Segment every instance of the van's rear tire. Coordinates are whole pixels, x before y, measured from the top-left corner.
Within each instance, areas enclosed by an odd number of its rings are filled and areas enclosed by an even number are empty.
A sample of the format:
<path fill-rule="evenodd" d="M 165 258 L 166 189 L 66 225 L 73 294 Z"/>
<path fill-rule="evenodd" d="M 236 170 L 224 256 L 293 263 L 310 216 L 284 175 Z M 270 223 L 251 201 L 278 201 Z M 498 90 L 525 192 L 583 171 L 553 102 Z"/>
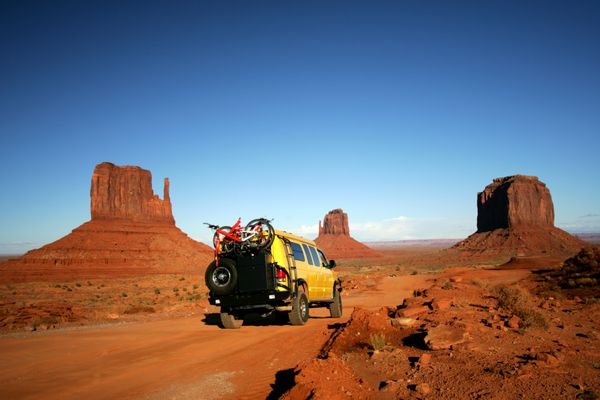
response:
<path fill-rule="evenodd" d="M 329 306 L 330 316 L 333 318 L 339 318 L 341 317 L 343 312 L 342 301 L 341 295 L 337 288 L 338 287 L 334 287 L 333 294 L 333 301 Z"/>
<path fill-rule="evenodd" d="M 297 297 L 293 299 L 292 305 L 292 309 L 289 313 L 289 319 L 292 325 L 305 325 L 309 318 L 309 304 L 308 299 L 304 291 L 299 291 Z"/>
<path fill-rule="evenodd" d="M 220 318 L 221 326 L 225 329 L 239 329 L 243 324 L 243 319 L 239 319 L 237 318 L 232 314 L 225 312 L 221 312 L 220 314 Z"/>
<path fill-rule="evenodd" d="M 236 289 L 238 278 L 237 273 L 236 264 L 233 260 L 226 258 L 219 258 L 218 267 L 215 260 L 209 264 L 205 274 L 205 283 L 211 292 L 216 295 L 226 295 L 231 293 Z"/>

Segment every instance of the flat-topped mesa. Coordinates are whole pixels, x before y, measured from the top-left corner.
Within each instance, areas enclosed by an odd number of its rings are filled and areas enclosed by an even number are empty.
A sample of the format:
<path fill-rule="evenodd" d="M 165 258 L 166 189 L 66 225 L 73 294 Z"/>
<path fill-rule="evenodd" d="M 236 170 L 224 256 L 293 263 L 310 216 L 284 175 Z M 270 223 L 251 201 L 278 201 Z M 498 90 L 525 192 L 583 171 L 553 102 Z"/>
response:
<path fill-rule="evenodd" d="M 478 215 L 477 220 L 477 232 L 485 232 L 522 226 L 554 227 L 554 208 L 549 189 L 536 176 L 518 175 L 505 177 L 497 178 L 481 192 L 477 196 Z"/>
<path fill-rule="evenodd" d="M 319 220 L 319 236 L 326 234 L 337 235 L 350 236 L 349 229 L 348 219 L 348 215 L 341 209 L 334 209 L 326 214 L 323 221 L 323 225 Z"/>
<path fill-rule="evenodd" d="M 165 177 L 164 184 L 164 199 L 162 200 L 153 192 L 151 171 L 135 166 L 117 166 L 107 161 L 96 166 L 92 177 L 91 192 L 91 220 L 123 219 L 135 221 L 146 221 L 175 224 L 169 194 L 169 180 Z"/>

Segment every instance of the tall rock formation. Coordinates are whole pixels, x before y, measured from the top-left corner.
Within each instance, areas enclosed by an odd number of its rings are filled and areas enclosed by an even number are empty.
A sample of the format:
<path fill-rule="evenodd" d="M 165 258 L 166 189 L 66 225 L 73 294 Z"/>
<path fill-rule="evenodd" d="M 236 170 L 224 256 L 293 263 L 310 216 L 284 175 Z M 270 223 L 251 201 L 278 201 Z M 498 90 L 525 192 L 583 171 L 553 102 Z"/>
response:
<path fill-rule="evenodd" d="M 317 244 L 326 254 L 330 259 L 347 259 L 357 258 L 378 257 L 382 254 L 372 249 L 350 237 L 348 218 L 347 214 L 341 209 L 334 209 L 326 214 L 322 224 L 319 220 L 319 236 L 314 240 Z"/>
<path fill-rule="evenodd" d="M 348 219 L 347 213 L 344 213 L 342 209 L 334 209 L 324 216 L 323 224 L 319 220 L 319 236 L 327 234 L 335 235 L 339 235 L 350 236 L 349 232 L 349 228 Z"/>
<path fill-rule="evenodd" d="M 126 276 L 148 274 L 199 272 L 207 266 L 214 254 L 211 248 L 190 238 L 175 226 L 169 192 L 169 179 L 164 180 L 164 196 L 162 200 L 153 193 L 151 172 L 135 166 L 118 166 L 106 162 L 96 166 L 91 181 L 91 220 L 74 229 L 70 234 L 54 242 L 32 251 L 19 258 L 0 265 L 0 282 L 56 279 L 63 278 L 89 278 L 97 276 Z"/>
<path fill-rule="evenodd" d="M 478 215 L 477 220 L 477 232 L 483 232 L 520 226 L 554 226 L 554 208 L 549 189 L 536 176 L 516 175 L 502 178 L 497 178 L 481 192 L 477 196 Z"/>
<path fill-rule="evenodd" d="M 91 220 L 102 219 L 123 219 L 133 221 L 150 221 L 174 224 L 169 193 L 169 180 L 165 177 L 164 186 L 164 196 L 163 200 L 153 193 L 151 172 L 136 166 L 126 166 L 120 167 L 108 162 L 104 162 L 96 166 L 92 177 L 91 190 Z"/>
<path fill-rule="evenodd" d="M 581 248 L 585 243 L 564 231 L 554 227 L 554 208 L 550 192 L 544 183 L 534 176 L 515 175 L 506 177 L 497 178 L 481 192 L 477 196 L 477 232 L 455 245 L 454 249 L 484 254 L 492 254 L 516 256 L 551 254 L 568 254 Z"/>

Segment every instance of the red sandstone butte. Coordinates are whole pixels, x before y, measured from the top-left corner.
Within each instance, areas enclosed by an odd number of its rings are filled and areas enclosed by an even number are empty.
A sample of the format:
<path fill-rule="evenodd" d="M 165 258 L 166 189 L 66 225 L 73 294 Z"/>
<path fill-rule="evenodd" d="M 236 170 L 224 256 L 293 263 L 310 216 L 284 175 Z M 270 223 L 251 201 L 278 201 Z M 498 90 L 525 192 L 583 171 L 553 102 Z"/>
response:
<path fill-rule="evenodd" d="M 319 220 L 319 236 L 314 240 L 317 244 L 325 253 L 331 259 L 346 259 L 376 257 L 381 256 L 380 253 L 372 249 L 350 237 L 348 218 L 347 214 L 341 209 L 334 209 L 324 216 L 323 224 Z"/>
<path fill-rule="evenodd" d="M 92 177 L 91 192 L 91 216 L 92 220 L 122 219 L 132 221 L 150 221 L 174 224 L 169 193 L 169 180 L 165 177 L 164 184 L 164 195 L 163 200 L 153 193 L 151 172 L 136 166 L 117 166 L 111 163 L 105 162 L 96 166 Z"/>
<path fill-rule="evenodd" d="M 492 254 L 512 256 L 518 256 L 568 254 L 575 252 L 587 244 L 583 241 L 554 226 L 554 208 L 550 192 L 544 183 L 534 176 L 515 175 L 496 179 L 481 192 L 477 196 L 477 232 L 455 245 L 453 249 L 480 254 Z"/>
<path fill-rule="evenodd" d="M 169 193 L 169 181 L 165 177 L 164 196 L 162 200 L 153 193 L 151 172 L 136 166 L 118 166 L 106 162 L 96 166 L 91 183 L 91 220 L 74 229 L 70 234 L 52 243 L 28 252 L 23 256 L 0 265 L 0 282 L 10 282 L 70 278 L 89 278 L 99 276 L 125 276 L 166 273 L 200 273 L 212 259 L 213 253 L 211 248 L 190 238 L 175 225 Z"/>

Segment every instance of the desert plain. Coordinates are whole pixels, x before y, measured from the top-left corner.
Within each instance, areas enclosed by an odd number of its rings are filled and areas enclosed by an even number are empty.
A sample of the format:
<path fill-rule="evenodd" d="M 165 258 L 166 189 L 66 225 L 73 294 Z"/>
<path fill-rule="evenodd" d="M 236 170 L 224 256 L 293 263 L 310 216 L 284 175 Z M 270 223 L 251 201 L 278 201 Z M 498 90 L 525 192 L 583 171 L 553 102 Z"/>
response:
<path fill-rule="evenodd" d="M 90 220 L 57 241 L 0 264 L 0 397 L 8 399 L 101 399 L 112 398 L 139 399 L 498 399 L 596 399 L 600 393 L 600 307 L 598 293 L 600 252 L 594 235 L 579 239 L 555 227 L 551 192 L 537 178 L 520 175 L 496 179 L 478 195 L 478 231 L 465 239 L 360 244 L 350 236 L 347 213 L 338 208 L 324 217 L 316 243 L 339 262 L 336 268 L 343 284 L 343 318 L 331 319 L 326 309 L 314 309 L 306 326 L 294 326 L 271 317 L 248 315 L 239 331 L 219 328 L 218 308 L 209 305 L 203 272 L 213 256 L 212 249 L 187 237 L 174 223 L 167 179 L 162 200 L 152 192 L 150 172 L 138 167 L 121 167 L 105 162 L 96 167 L 92 179 Z"/>

